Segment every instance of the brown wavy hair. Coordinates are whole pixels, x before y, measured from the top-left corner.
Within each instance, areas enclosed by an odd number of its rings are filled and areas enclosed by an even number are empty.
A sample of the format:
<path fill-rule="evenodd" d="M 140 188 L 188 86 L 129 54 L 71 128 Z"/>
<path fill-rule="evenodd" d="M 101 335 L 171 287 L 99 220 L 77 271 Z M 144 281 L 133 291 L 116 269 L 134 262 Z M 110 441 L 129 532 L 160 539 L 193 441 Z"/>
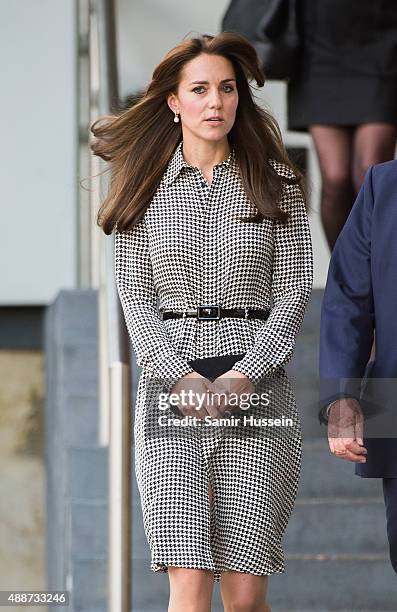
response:
<path fill-rule="evenodd" d="M 235 73 L 239 98 L 234 124 L 227 136 L 230 146 L 234 146 L 242 181 L 247 197 L 257 208 L 255 215 L 241 220 L 247 222 L 259 222 L 266 216 L 285 223 L 290 215 L 278 207 L 285 183 L 299 183 L 305 200 L 303 176 L 290 159 L 283 144 L 279 126 L 270 113 L 256 104 L 248 81 L 254 79 L 259 87 L 264 86 L 265 78 L 255 49 L 244 36 L 231 32 L 222 32 L 214 36 L 203 35 L 184 40 L 168 52 L 154 70 L 151 81 L 133 106 L 118 113 L 101 116 L 89 127 L 95 138 L 90 146 L 93 153 L 109 163 L 111 174 L 108 193 L 98 212 L 97 223 L 108 236 L 116 225 L 119 231 L 126 231 L 138 222 L 144 214 L 157 189 L 171 157 L 182 138 L 182 126 L 173 122 L 173 114 L 167 103 L 169 93 L 177 93 L 181 72 L 186 63 L 203 53 L 222 56 L 232 63 Z M 295 174 L 290 178 L 282 176 L 268 163 L 270 159 L 286 164 Z"/>

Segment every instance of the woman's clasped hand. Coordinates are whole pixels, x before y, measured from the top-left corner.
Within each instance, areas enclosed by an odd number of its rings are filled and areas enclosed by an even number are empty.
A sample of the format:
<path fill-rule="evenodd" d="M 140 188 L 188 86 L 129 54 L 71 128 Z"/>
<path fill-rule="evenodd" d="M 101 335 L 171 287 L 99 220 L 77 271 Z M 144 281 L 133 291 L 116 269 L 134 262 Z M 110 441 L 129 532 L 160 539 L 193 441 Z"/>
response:
<path fill-rule="evenodd" d="M 251 380 L 245 375 L 235 370 L 231 369 L 218 377 L 212 382 L 207 378 L 196 372 L 189 373 L 178 380 L 171 390 L 171 394 L 176 394 L 177 398 L 177 407 L 184 416 L 194 416 L 199 419 L 203 419 L 208 416 L 215 418 L 221 418 L 227 413 L 232 413 L 239 410 L 239 397 L 243 394 L 247 396 L 255 391 L 255 386 Z"/>

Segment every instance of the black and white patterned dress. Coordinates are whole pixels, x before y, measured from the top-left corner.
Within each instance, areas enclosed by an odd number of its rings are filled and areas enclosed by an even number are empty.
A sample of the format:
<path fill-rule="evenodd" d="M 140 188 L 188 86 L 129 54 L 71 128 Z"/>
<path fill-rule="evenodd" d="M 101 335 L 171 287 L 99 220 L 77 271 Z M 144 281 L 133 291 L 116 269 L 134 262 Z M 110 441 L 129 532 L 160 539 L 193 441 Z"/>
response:
<path fill-rule="evenodd" d="M 171 158 L 157 190 L 144 216 L 132 230 L 120 232 L 115 228 L 115 271 L 118 290 L 130 336 L 141 372 L 138 384 L 134 426 L 135 446 L 135 468 L 141 499 L 145 531 L 151 551 L 151 570 L 167 571 L 168 565 L 212 570 L 218 582 L 222 571 L 232 570 L 267 575 L 285 570 L 281 540 L 296 498 L 301 464 L 301 430 L 294 395 L 283 365 L 290 359 L 312 287 L 313 268 L 311 239 L 307 215 L 299 186 L 286 183 L 280 207 L 292 214 L 287 224 L 265 218 L 261 223 L 245 223 L 236 219 L 256 212 L 243 189 L 234 147 L 227 159 L 213 167 L 213 180 L 210 186 L 201 171 L 185 162 L 181 141 Z M 244 414 L 265 418 L 291 418 L 289 427 L 250 426 L 240 423 L 236 426 L 198 427 L 159 426 L 158 392 L 162 389 L 169 390 L 178 379 L 193 370 L 188 361 L 198 358 L 244 353 L 232 368 L 250 377 L 259 396 L 271 398 L 266 405 L 251 406 Z M 207 303 L 227 308 L 272 308 L 268 320 L 229 318 L 209 322 L 192 318 L 162 320 L 160 309 L 190 310 Z M 269 161 L 282 177 L 293 177 L 292 171 L 282 163 Z M 211 504 L 208 495 L 208 481 L 212 484 L 213 498 Z M 169 408 L 160 413 L 175 418 L 175 413 Z"/>

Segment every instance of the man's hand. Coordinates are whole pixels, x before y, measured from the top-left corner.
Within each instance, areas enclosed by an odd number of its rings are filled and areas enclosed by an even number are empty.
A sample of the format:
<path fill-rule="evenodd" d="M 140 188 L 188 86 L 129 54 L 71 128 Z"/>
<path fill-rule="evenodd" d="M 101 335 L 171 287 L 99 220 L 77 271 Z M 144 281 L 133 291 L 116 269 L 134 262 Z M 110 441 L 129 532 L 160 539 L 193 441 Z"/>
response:
<path fill-rule="evenodd" d="M 354 462 L 365 463 L 366 459 L 364 455 L 367 453 L 367 449 L 363 446 L 363 437 L 364 419 L 361 407 L 358 401 L 353 398 L 342 398 L 332 405 L 329 411 L 328 426 L 328 440 L 330 449 L 332 453 L 342 459 Z"/>

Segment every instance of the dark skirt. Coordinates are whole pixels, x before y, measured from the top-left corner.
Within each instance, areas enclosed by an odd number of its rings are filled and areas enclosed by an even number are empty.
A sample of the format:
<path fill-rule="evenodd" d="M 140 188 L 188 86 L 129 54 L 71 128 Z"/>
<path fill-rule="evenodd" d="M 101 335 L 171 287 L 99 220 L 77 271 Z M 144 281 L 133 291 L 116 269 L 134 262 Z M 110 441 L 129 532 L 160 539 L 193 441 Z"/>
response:
<path fill-rule="evenodd" d="M 236 362 L 243 358 L 244 353 L 239 354 L 232 354 L 228 355 L 197 359 L 190 361 L 189 364 L 194 370 L 212 381 L 226 372 L 231 369 Z"/>
<path fill-rule="evenodd" d="M 288 108 L 287 124 L 289 130 L 306 131 L 312 125 L 354 126 L 372 122 L 382 122 L 397 123 L 397 4 L 389 0 L 359 0 L 300 0 L 300 26 L 303 44 L 299 72 L 288 82 L 287 91 Z"/>

